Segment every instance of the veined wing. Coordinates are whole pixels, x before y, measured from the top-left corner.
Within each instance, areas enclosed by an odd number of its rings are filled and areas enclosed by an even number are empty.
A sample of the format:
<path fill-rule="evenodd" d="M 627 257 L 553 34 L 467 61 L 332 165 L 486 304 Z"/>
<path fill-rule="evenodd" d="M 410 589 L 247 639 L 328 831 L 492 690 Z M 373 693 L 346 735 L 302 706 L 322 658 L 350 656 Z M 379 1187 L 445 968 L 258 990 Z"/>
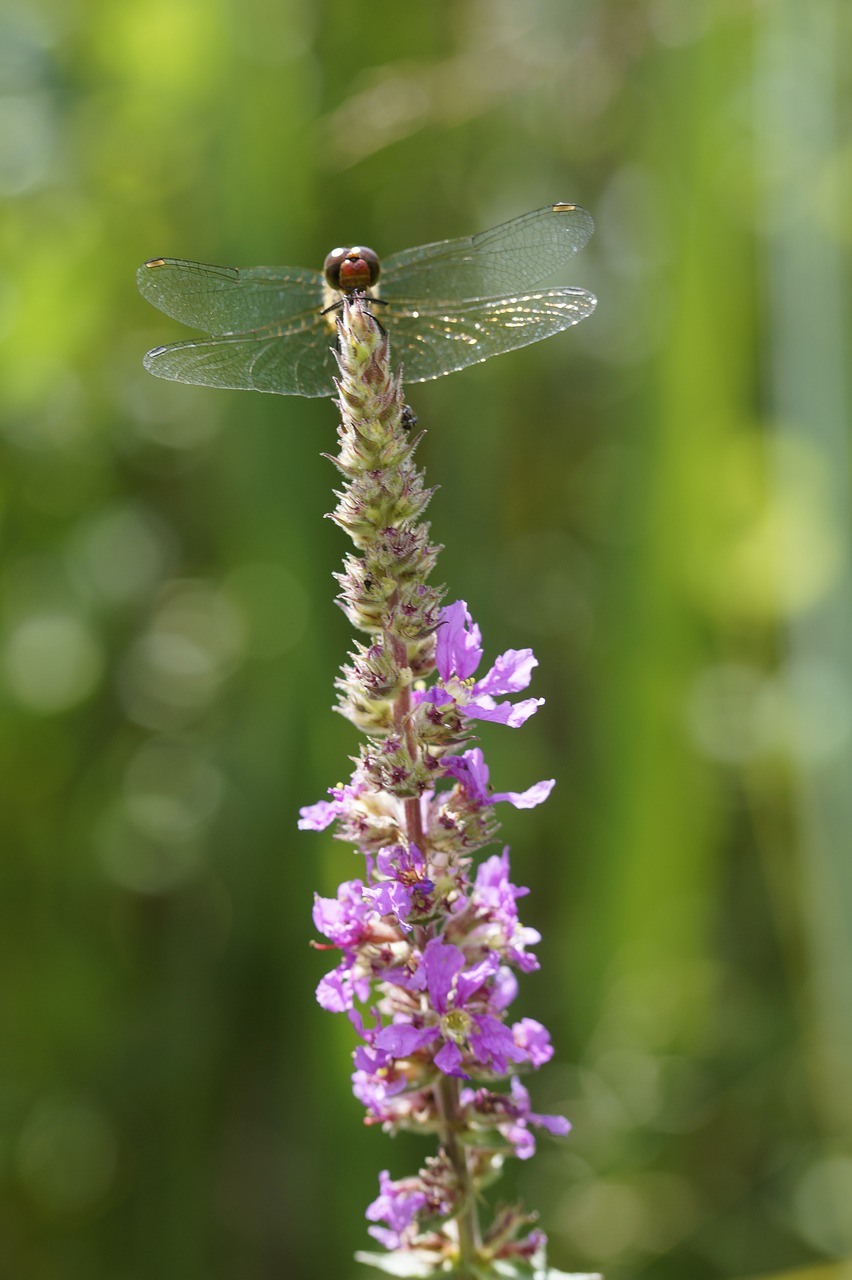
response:
<path fill-rule="evenodd" d="M 508 297 L 464 300 L 456 302 L 423 303 L 408 301 L 390 302 L 380 315 L 390 334 L 392 360 L 404 363 L 403 376 L 406 383 L 430 380 L 550 336 L 588 317 L 595 309 L 596 297 L 580 288 L 564 288 Z"/>
<path fill-rule="evenodd" d="M 326 319 L 314 310 L 284 322 L 246 333 L 183 342 L 153 349 L 144 356 L 144 367 L 157 376 L 178 381 L 208 386 L 314 397 L 332 395 L 336 389 L 333 382 L 338 370 L 332 350 L 336 338 Z"/>
<path fill-rule="evenodd" d="M 323 281 L 320 273 L 301 268 L 279 267 L 263 267 L 240 269 L 167 258 L 151 260 L 137 269 L 137 285 L 143 297 L 166 314 L 187 325 L 215 335 L 242 333 L 288 319 L 314 306 L 319 310 L 323 305 Z"/>
<path fill-rule="evenodd" d="M 553 204 L 526 214 L 479 234 L 422 246 L 395 254 L 384 262 L 378 293 L 388 300 L 400 298 L 491 298 L 532 288 L 561 266 L 569 256 L 582 248 L 593 232 L 594 224 L 590 214 L 579 206 L 568 204 Z"/>

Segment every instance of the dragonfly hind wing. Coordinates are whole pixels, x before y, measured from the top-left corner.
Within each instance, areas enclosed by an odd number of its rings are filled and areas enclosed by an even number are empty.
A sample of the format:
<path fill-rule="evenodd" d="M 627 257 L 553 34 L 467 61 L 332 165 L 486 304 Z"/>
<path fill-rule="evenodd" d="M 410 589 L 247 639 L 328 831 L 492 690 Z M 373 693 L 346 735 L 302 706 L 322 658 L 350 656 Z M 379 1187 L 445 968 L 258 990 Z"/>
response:
<path fill-rule="evenodd" d="M 204 386 L 314 397 L 333 395 L 336 390 L 333 380 L 338 371 L 332 348 L 334 339 L 324 324 L 315 328 L 312 334 L 303 334 L 301 343 L 292 343 L 283 335 L 237 335 L 179 343 L 153 349 L 144 356 L 145 369 L 159 377 Z"/>
<path fill-rule="evenodd" d="M 596 297 L 581 288 L 564 288 L 511 297 L 476 299 L 453 303 L 446 302 L 427 307 L 413 303 L 388 305 L 387 326 L 391 341 L 392 360 L 404 363 L 404 382 L 427 381 L 556 334 L 588 317 L 595 309 Z"/>

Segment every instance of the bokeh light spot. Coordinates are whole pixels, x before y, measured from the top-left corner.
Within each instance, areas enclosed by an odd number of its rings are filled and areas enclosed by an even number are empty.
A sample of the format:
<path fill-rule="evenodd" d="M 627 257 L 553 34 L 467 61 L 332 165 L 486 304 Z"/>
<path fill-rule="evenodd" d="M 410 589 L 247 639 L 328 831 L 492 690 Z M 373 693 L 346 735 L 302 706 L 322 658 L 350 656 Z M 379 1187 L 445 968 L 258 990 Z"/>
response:
<path fill-rule="evenodd" d="M 588 1255 L 611 1259 L 616 1258 L 634 1245 L 641 1229 L 642 1219 L 642 1203 L 635 1191 L 626 1184 L 602 1179 L 580 1184 L 572 1188 L 564 1198 L 560 1206 L 563 1228 L 574 1242 Z"/>
<path fill-rule="evenodd" d="M 817 1249 L 838 1257 L 847 1256 L 852 1252 L 852 1217 L 849 1212 L 852 1201 L 852 1158 L 845 1156 L 831 1156 L 813 1163 L 803 1175 L 794 1194 L 794 1211 L 797 1225 L 802 1235 Z"/>
<path fill-rule="evenodd" d="M 158 840 L 143 832 L 132 822 L 125 804 L 116 804 L 103 815 L 96 836 L 103 872 L 112 883 L 131 892 L 144 895 L 164 894 L 179 888 L 195 875 L 202 863 L 202 849 L 193 832 L 181 840 Z"/>
<path fill-rule="evenodd" d="M 69 554 L 70 575 L 89 593 L 106 602 L 120 604 L 142 597 L 156 582 L 162 571 L 169 548 L 168 530 L 150 513 L 138 506 L 128 504 L 114 506 L 102 512 L 87 525 L 73 544 Z"/>
<path fill-rule="evenodd" d="M 34 615 L 21 621 L 8 635 L 3 656 L 3 668 L 10 689 L 17 700 L 33 711 L 45 714 L 61 712 L 82 702 L 93 692 L 101 676 L 104 661 L 100 645 L 84 621 L 70 612 L 53 612 Z"/>
<path fill-rule="evenodd" d="M 246 636 L 243 619 L 227 597 L 206 583 L 194 579 L 172 582 L 163 593 L 146 632 L 141 636 L 128 655 L 120 677 L 120 690 L 128 715 L 137 722 L 153 729 L 172 730 L 190 723 L 210 704 L 222 683 L 243 656 Z"/>
<path fill-rule="evenodd" d="M 218 770 L 191 750 L 178 744 L 157 741 L 148 743 L 139 750 L 129 764 L 124 781 L 125 802 L 130 820 L 142 833 L 159 840 L 181 841 L 213 816 L 218 806 L 222 791 L 222 777 Z"/>

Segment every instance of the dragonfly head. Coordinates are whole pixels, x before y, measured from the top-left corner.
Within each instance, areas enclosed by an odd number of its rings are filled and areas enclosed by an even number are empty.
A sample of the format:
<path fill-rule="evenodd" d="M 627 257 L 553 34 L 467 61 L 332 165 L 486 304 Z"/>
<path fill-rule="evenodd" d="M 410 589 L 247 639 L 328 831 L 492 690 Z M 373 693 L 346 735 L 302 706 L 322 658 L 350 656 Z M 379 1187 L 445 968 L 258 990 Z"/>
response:
<path fill-rule="evenodd" d="M 364 246 L 354 246 L 350 248 L 336 248 L 327 255 L 323 268 L 326 281 L 334 289 L 346 295 L 369 290 L 378 280 L 380 273 L 380 262 L 377 254 L 371 249 Z"/>

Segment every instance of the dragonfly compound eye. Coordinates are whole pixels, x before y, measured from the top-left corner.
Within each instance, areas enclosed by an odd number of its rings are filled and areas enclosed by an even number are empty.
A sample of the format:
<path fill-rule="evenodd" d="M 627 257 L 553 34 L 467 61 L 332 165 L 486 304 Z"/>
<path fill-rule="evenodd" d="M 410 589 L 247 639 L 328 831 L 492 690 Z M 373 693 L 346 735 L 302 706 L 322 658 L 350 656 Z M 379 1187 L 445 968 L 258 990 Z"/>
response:
<path fill-rule="evenodd" d="M 323 269 L 326 280 L 331 287 L 345 294 L 365 291 L 372 287 L 378 280 L 380 272 L 380 262 L 378 256 L 373 250 L 363 246 L 354 246 L 350 248 L 338 248 L 333 250 L 326 257 Z"/>

